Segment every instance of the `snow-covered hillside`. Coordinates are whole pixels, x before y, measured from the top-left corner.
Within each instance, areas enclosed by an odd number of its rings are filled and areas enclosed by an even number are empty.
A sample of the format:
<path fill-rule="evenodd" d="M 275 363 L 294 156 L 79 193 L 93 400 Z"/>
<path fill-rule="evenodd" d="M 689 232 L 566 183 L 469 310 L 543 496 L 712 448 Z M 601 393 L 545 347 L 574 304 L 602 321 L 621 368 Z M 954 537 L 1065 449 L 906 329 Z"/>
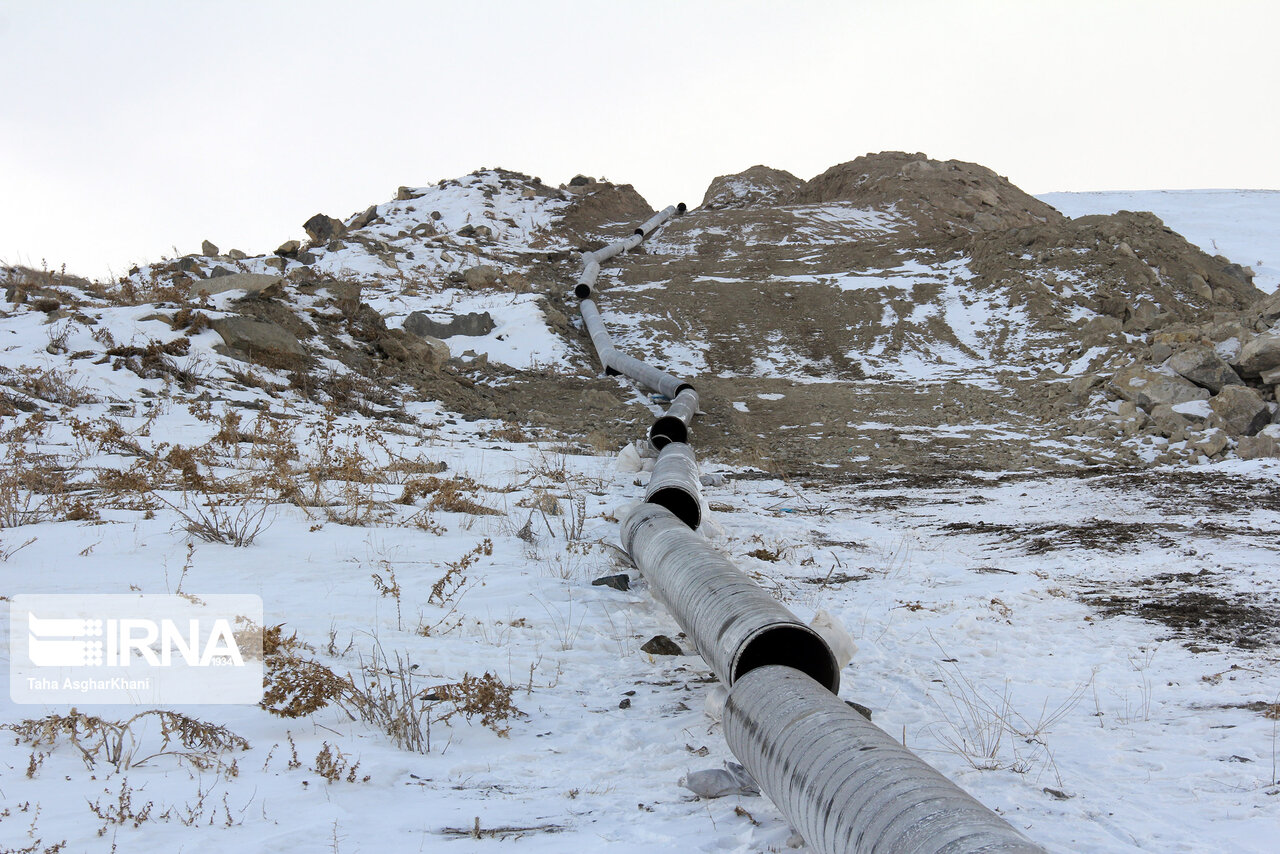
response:
<path fill-rule="evenodd" d="M 717 682 L 619 547 L 617 519 L 643 495 L 646 463 L 635 449 L 656 409 L 652 396 L 617 377 L 602 376 L 565 298 L 584 247 L 630 232 L 647 206 L 626 189 L 588 181 L 553 189 L 518 174 L 489 170 L 383 202 L 352 218 L 311 223 L 312 241 L 251 258 L 213 252 L 144 266 L 121 282 L 93 283 L 10 269 L 0 318 L 0 602 L 22 593 L 247 593 L 263 598 L 269 695 L 263 706 L 181 706 L 194 740 L 182 745 L 146 707 L 0 705 L 0 851 L 459 851 L 758 852 L 791 850 L 786 820 L 759 795 L 698 800 L 680 780 L 733 759 L 707 706 Z M 1266 338 L 1246 285 L 1143 218 L 1122 218 L 1072 231 L 979 169 L 886 157 L 917 188 L 961 174 L 972 192 L 947 209 L 863 199 L 797 201 L 735 190 L 724 209 L 693 211 L 606 267 L 599 305 L 620 346 L 690 373 L 706 409 L 692 427 L 703 468 L 708 540 L 806 622 L 826 611 L 857 643 L 840 696 L 869 708 L 875 722 L 1050 851 L 1272 851 L 1280 803 L 1280 548 L 1280 458 L 1240 454 L 1240 439 L 1275 444 L 1269 399 L 1246 437 L 1212 426 L 1208 390 L 1177 410 L 1175 431 L 1112 388 L 1119 366 L 1142 358 L 1148 385 L 1182 383 L 1150 354 L 1201 340 L 1201 315 L 1230 314 L 1233 334 Z M 849 187 L 890 197 L 902 187 L 833 169 L 811 190 Z M 657 634 L 676 642 L 680 656 L 643 650 Z M 1250 374 L 1249 396 L 1275 388 Z M 1198 268 L 1207 296 L 1186 285 Z"/>

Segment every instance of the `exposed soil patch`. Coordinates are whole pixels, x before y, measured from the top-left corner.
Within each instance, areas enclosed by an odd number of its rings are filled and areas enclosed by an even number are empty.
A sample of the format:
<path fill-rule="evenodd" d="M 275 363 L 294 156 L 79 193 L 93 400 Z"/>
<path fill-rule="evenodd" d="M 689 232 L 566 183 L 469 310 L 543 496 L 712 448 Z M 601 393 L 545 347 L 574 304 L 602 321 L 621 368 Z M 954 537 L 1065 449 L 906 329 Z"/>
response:
<path fill-rule="evenodd" d="M 957 522 L 944 524 L 940 527 L 947 532 L 986 534 L 1004 542 L 1026 541 L 1026 552 L 1032 554 L 1079 548 L 1112 551 L 1151 542 L 1167 547 L 1175 546 L 1178 541 L 1166 533 L 1184 533 L 1187 529 L 1183 525 L 1166 523 L 1130 523 L 1094 518 L 1078 524 L 1022 525 L 980 522 Z"/>
<path fill-rule="evenodd" d="M 1209 645 L 1227 645 L 1242 649 L 1257 649 L 1273 644 L 1280 635 L 1280 603 L 1271 598 L 1249 596 L 1212 589 L 1215 578 L 1210 572 L 1155 575 L 1137 582 L 1134 593 L 1119 594 L 1094 591 L 1081 596 L 1082 600 L 1107 616 L 1128 615 L 1159 623 L 1173 630 L 1172 636 L 1194 651 L 1200 651 Z"/>

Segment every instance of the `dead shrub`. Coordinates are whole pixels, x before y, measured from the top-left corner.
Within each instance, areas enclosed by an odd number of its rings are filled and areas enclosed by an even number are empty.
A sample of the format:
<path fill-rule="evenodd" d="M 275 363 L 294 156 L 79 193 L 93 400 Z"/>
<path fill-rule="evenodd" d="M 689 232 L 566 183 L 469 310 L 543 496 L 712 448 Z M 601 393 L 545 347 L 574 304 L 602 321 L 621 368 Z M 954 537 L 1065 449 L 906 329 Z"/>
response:
<path fill-rule="evenodd" d="M 170 710 L 152 709 L 137 713 L 125 721 L 113 721 L 80 712 L 73 707 L 67 715 L 52 714 L 42 718 L 25 720 L 20 723 L 0 725 L 14 732 L 18 738 L 34 747 L 45 745 L 53 747 L 60 742 L 70 743 L 79 753 L 86 766 L 91 769 L 100 761 L 105 761 L 119 771 L 139 766 L 162 756 L 170 756 L 189 763 L 198 769 L 222 768 L 222 755 L 233 750 L 247 750 L 250 742 L 222 726 L 209 723 Z M 161 744 L 143 747 L 146 725 L 153 721 L 159 723 Z"/>

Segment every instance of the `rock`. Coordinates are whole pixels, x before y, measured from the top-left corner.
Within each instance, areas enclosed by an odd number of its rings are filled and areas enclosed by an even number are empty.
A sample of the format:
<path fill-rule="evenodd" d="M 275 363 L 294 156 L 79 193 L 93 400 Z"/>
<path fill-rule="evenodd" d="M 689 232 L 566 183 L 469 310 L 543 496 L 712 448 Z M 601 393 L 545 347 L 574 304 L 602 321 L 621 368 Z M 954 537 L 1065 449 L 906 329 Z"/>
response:
<path fill-rule="evenodd" d="M 1188 447 L 1211 459 L 1220 456 L 1230 443 L 1228 435 L 1219 429 L 1210 429 L 1200 438 L 1189 442 Z"/>
<path fill-rule="evenodd" d="M 474 234 L 477 239 L 491 239 L 493 235 L 492 229 L 488 226 L 485 225 L 475 226 Z"/>
<path fill-rule="evenodd" d="M 496 326 L 489 312 L 479 312 L 453 316 L 446 324 L 433 320 L 424 312 L 417 311 L 410 314 L 404 322 L 404 330 L 419 336 L 429 336 L 442 339 L 457 335 L 474 336 L 483 336 L 491 333 Z"/>
<path fill-rule="evenodd" d="M 376 205 L 374 205 L 354 217 L 348 226 L 348 230 L 356 230 L 364 228 L 376 219 L 378 215 Z"/>
<path fill-rule="evenodd" d="M 1188 283 L 1192 291 L 1199 297 L 1207 302 L 1212 301 L 1213 296 L 1212 289 L 1204 278 L 1197 273 L 1192 272 L 1188 278 Z"/>
<path fill-rule="evenodd" d="M 475 236 L 476 230 L 474 226 L 467 224 L 457 230 L 456 234 L 461 237 L 471 238 Z"/>
<path fill-rule="evenodd" d="M 1280 319 L 1280 291 L 1277 291 L 1250 308 L 1250 314 L 1255 317 L 1263 325 L 1267 327 L 1275 326 Z"/>
<path fill-rule="evenodd" d="M 282 271 L 286 268 L 288 262 L 286 258 L 278 256 L 265 259 L 264 264 L 269 267 Z"/>
<path fill-rule="evenodd" d="M 1246 375 L 1253 376 L 1280 367 L 1280 332 L 1274 331 L 1259 335 L 1244 345 L 1236 362 L 1236 366 Z"/>
<path fill-rule="evenodd" d="M 1221 392 L 1210 399 L 1209 404 L 1212 411 L 1209 422 L 1213 426 L 1222 428 L 1232 435 L 1253 435 L 1270 423 L 1271 413 L 1269 408 L 1255 390 L 1242 386 L 1226 386 Z"/>
<path fill-rule="evenodd" d="M 244 260 L 248 258 L 247 254 L 240 250 L 233 248 L 228 251 L 228 257 L 234 260 Z"/>
<path fill-rule="evenodd" d="M 346 227 L 341 221 L 323 214 L 318 213 L 306 221 L 303 226 L 311 240 L 315 244 L 327 243 L 332 240 L 343 236 L 346 232 Z"/>
<path fill-rule="evenodd" d="M 604 586 L 621 591 L 628 591 L 630 586 L 630 580 L 628 575 L 624 574 L 618 574 L 597 578 L 592 581 L 592 586 Z"/>
<path fill-rule="evenodd" d="M 782 204 L 803 185 L 803 181 L 790 173 L 758 165 L 740 173 L 715 177 L 709 186 L 703 198 L 702 207 L 709 209 L 735 209 Z"/>
<path fill-rule="evenodd" d="M 570 187 L 581 187 L 596 183 L 594 178 L 578 174 L 568 182 Z"/>
<path fill-rule="evenodd" d="M 404 201 L 416 199 L 422 197 L 426 193 L 406 186 L 399 186 L 395 197 L 397 201 Z"/>
<path fill-rule="evenodd" d="M 1164 342 L 1159 342 L 1152 345 L 1150 352 L 1151 358 L 1157 362 L 1164 362 L 1171 357 L 1174 353 L 1173 347 L 1169 344 Z"/>
<path fill-rule="evenodd" d="M 298 252 L 296 259 L 299 263 L 306 265 L 312 265 L 318 260 L 318 256 L 309 250 L 302 250 Z"/>
<path fill-rule="evenodd" d="M 306 350 L 293 334 L 277 324 L 242 316 L 233 316 L 214 320 L 209 324 L 222 338 L 230 356 L 246 361 L 295 364 L 306 357 Z"/>
<path fill-rule="evenodd" d="M 675 642 L 665 635 L 657 635 L 648 640 L 641 648 L 642 651 L 652 655 L 659 655 L 676 656 L 683 655 L 683 651 Z"/>
<path fill-rule="evenodd" d="M 208 278 L 212 279 L 226 276 L 235 275 L 234 271 L 220 265 L 216 265 L 210 272 Z"/>
<path fill-rule="evenodd" d="M 496 267 L 489 265 L 479 265 L 468 269 L 463 274 L 463 281 L 469 289 L 478 290 L 485 288 L 494 287 L 501 283 L 501 271 Z"/>
<path fill-rule="evenodd" d="M 1158 430 L 1166 437 L 1170 437 L 1188 428 L 1200 428 L 1206 424 L 1211 412 L 1207 401 L 1193 401 L 1173 406 L 1163 403 L 1152 408 L 1150 416 Z"/>
<path fill-rule="evenodd" d="M 301 248 L 300 242 L 296 240 L 290 240 L 281 244 L 275 251 L 276 255 L 284 257 L 295 257 Z"/>
<path fill-rule="evenodd" d="M 1177 404 L 1195 400 L 1206 400 L 1210 395 L 1208 391 L 1177 375 L 1168 375 L 1144 365 L 1130 365 L 1117 372 L 1111 380 L 1111 387 L 1119 396 L 1136 404 L 1149 412 L 1155 406 L 1161 404 Z"/>
<path fill-rule="evenodd" d="M 1280 366 L 1260 373 L 1260 377 L 1263 382 L 1269 385 L 1280 385 Z"/>
<path fill-rule="evenodd" d="M 436 371 L 447 362 L 450 354 L 446 345 L 436 339 L 419 338 L 398 329 L 388 329 L 376 342 L 378 347 L 388 358 L 405 362 L 413 362 Z"/>
<path fill-rule="evenodd" d="M 1123 322 L 1129 318 L 1131 311 L 1128 303 L 1124 297 L 1111 295 L 1104 296 L 1099 293 L 1098 313 L 1115 318 Z"/>
<path fill-rule="evenodd" d="M 219 255 L 219 249 L 215 244 L 205 239 L 202 243 L 201 254 L 210 257 L 215 257 Z"/>
<path fill-rule="evenodd" d="M 1215 394 L 1221 391 L 1225 385 L 1243 385 L 1243 382 L 1230 365 L 1211 348 L 1204 346 L 1193 346 L 1182 350 L 1168 358 L 1165 365 L 1183 377 Z"/>
<path fill-rule="evenodd" d="M 1257 435 L 1241 437 L 1238 441 L 1236 452 L 1240 459 L 1245 460 L 1264 458 L 1280 458 L 1280 440 L 1275 436 L 1262 433 Z"/>
<path fill-rule="evenodd" d="M 217 276 L 195 284 L 191 286 L 192 293 L 204 293 L 210 296 L 234 290 L 243 290 L 246 296 L 271 297 L 279 296 L 283 292 L 284 281 L 283 277 L 267 274 L 239 273 Z"/>

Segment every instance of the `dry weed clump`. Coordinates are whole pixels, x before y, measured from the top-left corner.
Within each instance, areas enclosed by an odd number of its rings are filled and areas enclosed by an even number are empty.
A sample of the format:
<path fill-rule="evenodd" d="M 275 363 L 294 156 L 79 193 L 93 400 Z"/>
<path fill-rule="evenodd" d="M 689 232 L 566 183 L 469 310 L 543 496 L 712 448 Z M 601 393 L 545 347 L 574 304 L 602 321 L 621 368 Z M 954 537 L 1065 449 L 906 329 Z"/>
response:
<path fill-rule="evenodd" d="M 317 754 L 312 770 L 330 783 L 334 783 L 343 778 L 349 783 L 357 783 L 357 773 L 360 765 L 359 760 L 351 764 L 350 757 L 339 749 L 330 746 L 326 740 Z M 371 779 L 371 775 L 365 775 L 359 780 L 366 783 Z"/>
<path fill-rule="evenodd" d="M 91 769 L 100 761 L 105 761 L 119 771 L 138 766 L 162 756 L 171 756 L 201 769 L 224 768 L 223 755 L 232 750 L 248 750 L 250 742 L 222 726 L 209 723 L 170 710 L 152 709 L 137 713 L 125 721 L 113 721 L 80 712 L 73 707 L 67 715 L 54 714 L 0 727 L 14 732 L 18 738 L 34 747 L 68 742 L 78 751 L 86 766 Z M 147 724 L 157 722 L 160 728 L 161 745 L 144 748 Z"/>
<path fill-rule="evenodd" d="M 459 475 L 449 479 L 432 476 L 424 478 L 412 478 L 405 483 L 398 503 L 411 506 L 420 498 L 431 496 L 427 509 L 475 516 L 484 515 L 504 515 L 501 511 L 481 504 L 472 497 L 483 488 L 472 479 Z"/>
<path fill-rule="evenodd" d="M 438 686 L 430 691 L 429 696 L 438 698 L 438 702 L 448 703 L 451 707 L 436 717 L 437 721 L 445 722 L 455 715 L 461 715 L 468 721 L 479 715 L 482 725 L 490 729 L 501 737 L 506 737 L 511 729 L 507 721 L 523 714 L 511 701 L 516 687 L 504 683 L 498 677 L 486 672 L 480 677 L 465 674 L 459 682 Z"/>

